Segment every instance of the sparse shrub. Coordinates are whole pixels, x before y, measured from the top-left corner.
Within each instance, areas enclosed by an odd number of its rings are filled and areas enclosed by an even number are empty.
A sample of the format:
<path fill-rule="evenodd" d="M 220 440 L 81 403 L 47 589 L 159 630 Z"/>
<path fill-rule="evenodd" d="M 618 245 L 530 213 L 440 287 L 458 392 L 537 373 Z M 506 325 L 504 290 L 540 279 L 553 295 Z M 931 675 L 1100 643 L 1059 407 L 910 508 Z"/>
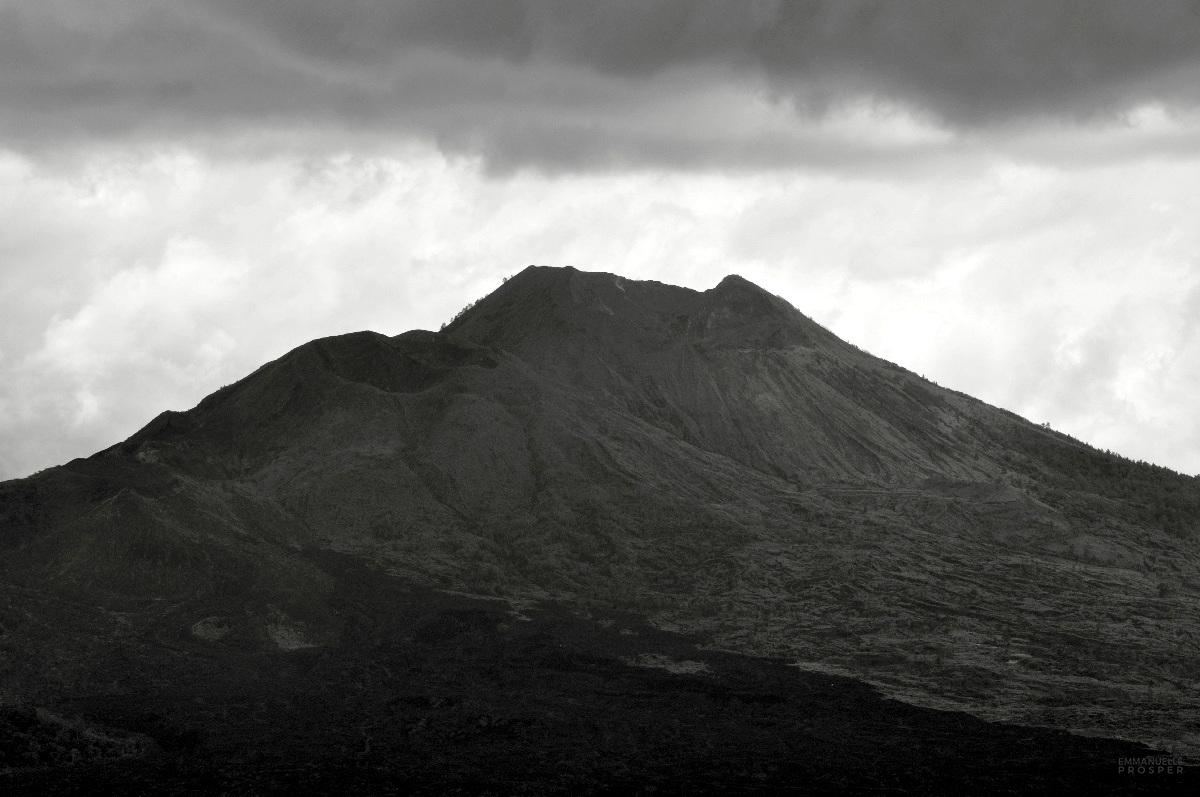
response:
<path fill-rule="evenodd" d="M 474 301 L 470 302 L 454 315 L 450 321 L 441 325 L 440 331 L 444 331 L 449 327 L 454 325 L 461 317 L 478 304 L 479 299 Z"/>

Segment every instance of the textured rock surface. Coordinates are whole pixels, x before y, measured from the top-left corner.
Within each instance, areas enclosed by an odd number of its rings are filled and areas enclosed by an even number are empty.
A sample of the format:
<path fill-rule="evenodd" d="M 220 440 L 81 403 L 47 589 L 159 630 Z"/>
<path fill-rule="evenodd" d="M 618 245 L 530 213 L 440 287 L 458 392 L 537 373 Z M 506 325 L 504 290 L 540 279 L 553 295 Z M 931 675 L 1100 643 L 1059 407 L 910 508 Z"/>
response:
<path fill-rule="evenodd" d="M 706 292 L 573 270 L 530 267 L 470 308 L 440 333 L 351 334 L 308 343 L 182 413 L 166 412 L 125 442 L 83 460 L 0 486 L 0 619 L 9 690 L 33 700 L 98 684 L 95 661 L 113 661 L 125 640 L 149 633 L 219 650 L 316 651 L 345 633 L 345 618 L 330 607 L 338 581 L 305 553 L 331 549 L 418 584 L 497 596 L 628 611 L 724 650 L 785 658 L 804 668 L 856 676 L 910 702 L 1004 720 L 1132 739 L 1193 755 L 1200 753 L 1200 693 L 1194 663 L 1200 656 L 1200 485 L 1191 478 L 1116 457 L 930 382 L 841 341 L 782 300 L 733 275 Z M 106 625 L 70 638 L 51 630 L 75 606 L 99 607 Z"/>

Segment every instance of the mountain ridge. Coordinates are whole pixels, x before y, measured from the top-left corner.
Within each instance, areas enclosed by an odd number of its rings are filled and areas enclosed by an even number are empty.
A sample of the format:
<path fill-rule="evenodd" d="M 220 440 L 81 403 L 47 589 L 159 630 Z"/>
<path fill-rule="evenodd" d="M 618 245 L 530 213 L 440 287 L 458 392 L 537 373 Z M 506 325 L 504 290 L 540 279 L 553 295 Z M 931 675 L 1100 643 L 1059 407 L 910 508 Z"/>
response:
<path fill-rule="evenodd" d="M 625 610 L 711 646 L 856 677 L 906 701 L 983 717 L 1132 739 L 1194 754 L 1200 750 L 1192 719 L 1200 715 L 1189 664 L 1200 651 L 1200 563 L 1196 551 L 1200 487 L 1191 479 L 1132 464 L 882 361 L 841 340 L 778 297 L 733 274 L 705 292 L 572 269 L 530 267 L 463 311 L 440 332 L 354 333 L 310 341 L 182 412 L 164 412 L 122 443 L 28 479 L 0 483 L 0 574 L 13 602 L 31 590 L 65 613 L 72 601 L 117 608 L 148 624 L 156 604 L 171 604 L 151 631 L 220 656 L 225 644 L 249 650 L 325 649 L 348 630 L 332 603 L 338 581 L 307 553 L 330 550 L 420 585 L 494 596 L 514 603 L 557 599 L 590 610 Z M 67 639 L 37 640 L 37 624 L 10 612 L 0 622 L 57 665 L 54 678 L 18 667 L 12 683 L 27 695 L 96 688 L 96 678 Z M 102 658 L 120 653 L 117 631 L 93 641 Z"/>

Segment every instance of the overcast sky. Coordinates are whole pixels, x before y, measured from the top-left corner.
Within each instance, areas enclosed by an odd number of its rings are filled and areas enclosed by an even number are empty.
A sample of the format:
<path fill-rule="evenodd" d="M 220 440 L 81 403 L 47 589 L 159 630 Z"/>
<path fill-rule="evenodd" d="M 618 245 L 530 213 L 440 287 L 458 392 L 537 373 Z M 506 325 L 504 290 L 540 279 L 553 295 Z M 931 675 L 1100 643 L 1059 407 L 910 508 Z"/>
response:
<path fill-rule="evenodd" d="M 1200 2 L 871 2 L 458 0 L 0 0 L 0 478 L 17 477 L 117 443 L 164 409 L 187 409 L 213 390 L 314 337 L 366 328 L 390 334 L 439 324 L 528 264 L 567 265 L 705 288 L 736 272 L 779 294 L 845 339 L 935 380 L 1107 448 L 1197 474 L 1200 465 Z"/>

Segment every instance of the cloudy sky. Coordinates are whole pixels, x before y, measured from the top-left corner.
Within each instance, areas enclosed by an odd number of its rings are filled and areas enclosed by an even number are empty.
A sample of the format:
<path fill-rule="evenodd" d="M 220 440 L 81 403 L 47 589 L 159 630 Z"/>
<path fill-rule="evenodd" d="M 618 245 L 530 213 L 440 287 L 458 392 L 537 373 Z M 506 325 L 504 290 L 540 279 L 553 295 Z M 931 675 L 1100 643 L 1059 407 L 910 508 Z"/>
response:
<path fill-rule="evenodd" d="M 432 328 L 527 264 L 566 265 L 705 288 L 736 272 L 784 297 L 844 338 L 926 376 L 1098 445 L 1194 474 L 1200 467 L 1200 1 L 873 2 L 596 0 L 0 0 L 0 478 L 16 477 L 101 449 L 129 435 L 164 408 L 181 409 L 308 339 L 346 331 Z"/>

